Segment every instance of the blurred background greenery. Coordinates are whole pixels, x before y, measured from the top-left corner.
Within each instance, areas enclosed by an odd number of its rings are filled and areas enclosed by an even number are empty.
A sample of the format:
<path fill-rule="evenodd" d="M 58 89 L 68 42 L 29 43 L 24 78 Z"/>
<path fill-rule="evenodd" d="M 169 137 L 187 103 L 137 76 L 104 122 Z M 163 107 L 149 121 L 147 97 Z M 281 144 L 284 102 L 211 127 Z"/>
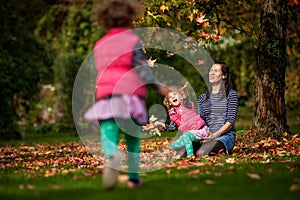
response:
<path fill-rule="evenodd" d="M 66 0 L 33 0 L 29 1 L 17 0 L 5 1 L 1 0 L 0 8 L 1 12 L 0 63 L 1 110 L 0 115 L 0 138 L 23 138 L 27 133 L 68 132 L 76 134 L 72 113 L 72 91 L 75 78 L 81 64 L 91 51 L 96 40 L 105 34 L 106 30 L 100 27 L 92 18 L 94 1 Z M 225 61 L 230 65 L 234 79 L 234 87 L 238 92 L 240 100 L 240 107 L 237 125 L 240 129 L 249 129 L 251 125 L 252 91 L 254 68 L 256 61 L 257 35 L 259 15 L 260 10 L 256 8 L 261 4 L 256 0 L 246 1 L 214 1 L 199 1 L 196 5 L 194 0 L 163 1 L 143 0 L 146 11 L 138 17 L 135 23 L 135 27 L 156 26 L 170 28 L 192 37 L 204 45 L 207 51 L 215 61 Z M 288 64 L 286 68 L 286 87 L 285 96 L 288 115 L 288 122 L 290 126 L 299 127 L 300 89 L 300 46 L 299 39 L 300 25 L 299 20 L 300 14 L 298 5 L 289 4 L 289 10 L 287 48 Z M 195 68 L 178 56 L 169 56 L 166 52 L 148 49 L 147 54 L 157 60 L 157 63 L 165 64 L 173 67 L 188 79 L 197 95 L 206 90 L 206 86 L 200 77 L 193 77 Z M 205 13 L 207 18 L 211 21 L 211 27 L 197 27 L 197 15 L 195 11 Z M 163 99 L 150 89 L 146 105 L 160 104 Z M 203 38 L 198 32 L 206 29 L 212 35 L 216 29 L 221 38 Z M 216 21 L 221 16 L 226 20 Z"/>

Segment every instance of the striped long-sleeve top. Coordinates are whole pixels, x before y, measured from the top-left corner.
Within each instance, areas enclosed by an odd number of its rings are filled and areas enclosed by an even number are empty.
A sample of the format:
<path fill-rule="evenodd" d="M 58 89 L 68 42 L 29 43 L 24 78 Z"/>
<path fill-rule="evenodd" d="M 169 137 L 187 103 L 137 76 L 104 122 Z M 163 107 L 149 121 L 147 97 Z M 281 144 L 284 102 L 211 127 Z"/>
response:
<path fill-rule="evenodd" d="M 235 125 L 236 117 L 238 109 L 238 96 L 236 91 L 231 89 L 227 97 L 228 98 L 222 98 L 222 94 L 211 94 L 209 99 L 206 102 L 206 95 L 205 93 L 201 94 L 198 98 L 198 112 L 203 120 L 205 121 L 209 128 L 210 132 L 214 133 L 215 132 L 217 131 L 227 122 L 231 123 L 232 125 L 231 131 L 235 133 L 236 132 Z"/>

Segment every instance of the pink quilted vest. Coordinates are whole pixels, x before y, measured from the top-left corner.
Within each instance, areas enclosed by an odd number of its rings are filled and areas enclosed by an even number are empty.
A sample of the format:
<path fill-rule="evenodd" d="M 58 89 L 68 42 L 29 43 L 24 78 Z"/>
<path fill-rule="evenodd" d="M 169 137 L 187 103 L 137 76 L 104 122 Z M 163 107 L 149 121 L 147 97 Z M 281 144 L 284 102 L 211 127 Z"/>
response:
<path fill-rule="evenodd" d="M 98 73 L 96 83 L 96 98 L 100 99 L 108 95 L 123 94 L 137 95 L 145 99 L 146 93 L 146 85 L 140 78 L 136 72 L 133 66 L 133 51 L 135 46 L 140 39 L 135 35 L 128 29 L 124 28 L 112 28 L 106 35 L 96 42 L 94 48 L 94 52 L 95 62 Z"/>
<path fill-rule="evenodd" d="M 172 108 L 168 110 L 169 115 L 171 120 L 175 122 L 178 127 L 178 130 L 183 133 L 184 133 L 191 130 L 199 130 L 205 123 L 203 119 L 197 114 L 195 108 L 194 110 L 194 105 L 192 102 L 192 109 L 188 108 L 185 107 L 181 101 L 181 104 L 177 107 L 172 107 Z"/>

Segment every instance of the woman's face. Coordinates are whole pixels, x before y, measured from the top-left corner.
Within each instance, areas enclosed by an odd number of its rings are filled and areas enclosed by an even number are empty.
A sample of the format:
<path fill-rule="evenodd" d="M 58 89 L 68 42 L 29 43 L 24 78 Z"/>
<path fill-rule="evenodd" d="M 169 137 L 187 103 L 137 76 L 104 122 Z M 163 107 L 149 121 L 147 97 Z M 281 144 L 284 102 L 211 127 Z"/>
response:
<path fill-rule="evenodd" d="M 167 94 L 168 101 L 170 105 L 170 106 L 175 107 L 179 105 L 180 105 L 180 97 L 179 93 L 175 92 L 176 91 L 172 91 Z"/>
<path fill-rule="evenodd" d="M 219 64 L 214 64 L 211 68 L 209 74 L 209 82 L 212 84 L 216 84 L 221 83 L 222 79 L 224 75 L 222 73 L 221 69 L 221 65 Z"/>

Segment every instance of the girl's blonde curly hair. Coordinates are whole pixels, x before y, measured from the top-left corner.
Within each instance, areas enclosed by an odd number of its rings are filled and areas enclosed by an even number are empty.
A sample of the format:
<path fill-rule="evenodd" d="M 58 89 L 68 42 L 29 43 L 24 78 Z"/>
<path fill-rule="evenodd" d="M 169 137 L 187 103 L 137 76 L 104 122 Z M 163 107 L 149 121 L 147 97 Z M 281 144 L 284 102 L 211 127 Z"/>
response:
<path fill-rule="evenodd" d="M 177 87 L 176 86 L 172 86 L 167 88 L 171 89 L 170 90 L 165 96 L 163 102 L 164 105 L 169 109 L 170 109 L 171 105 L 169 101 L 168 93 L 169 94 L 171 92 L 175 92 L 179 94 L 180 96 L 180 93 Z"/>

